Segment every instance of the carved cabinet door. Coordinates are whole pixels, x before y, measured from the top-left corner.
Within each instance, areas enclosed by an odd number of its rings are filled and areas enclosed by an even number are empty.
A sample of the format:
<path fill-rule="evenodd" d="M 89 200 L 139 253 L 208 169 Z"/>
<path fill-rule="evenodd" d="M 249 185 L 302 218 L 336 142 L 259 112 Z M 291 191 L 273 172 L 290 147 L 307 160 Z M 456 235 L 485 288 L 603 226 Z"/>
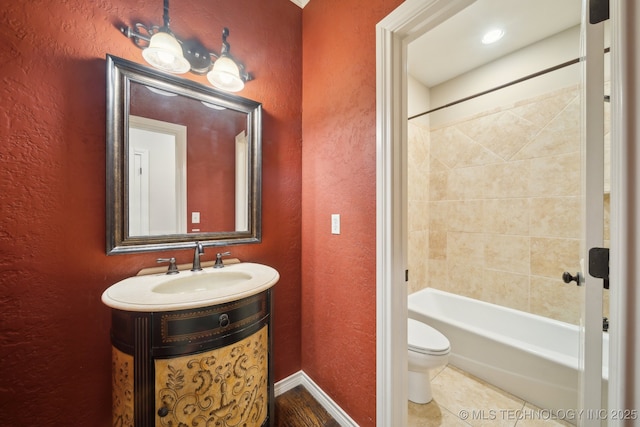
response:
<path fill-rule="evenodd" d="M 268 377 L 268 360 L 269 354 L 268 328 L 266 324 L 262 329 L 247 338 L 227 346 L 195 354 L 163 359 L 155 359 L 156 426 L 177 427 L 197 425 L 233 427 L 237 426 L 256 427 L 262 426 L 268 416 L 269 400 Z"/>

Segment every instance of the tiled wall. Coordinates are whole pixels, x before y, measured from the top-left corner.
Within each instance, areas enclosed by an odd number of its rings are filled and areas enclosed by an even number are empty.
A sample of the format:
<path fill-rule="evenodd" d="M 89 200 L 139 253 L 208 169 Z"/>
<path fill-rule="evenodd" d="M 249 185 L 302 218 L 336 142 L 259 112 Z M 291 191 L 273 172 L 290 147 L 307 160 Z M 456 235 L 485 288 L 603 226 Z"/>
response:
<path fill-rule="evenodd" d="M 580 100 L 578 87 L 572 87 L 477 115 L 454 123 L 429 129 L 413 122 L 409 124 L 409 168 L 408 172 L 410 293 L 427 286 L 573 323 L 579 322 L 580 302 L 577 286 L 562 283 L 561 276 L 564 271 L 576 272 L 579 268 L 581 207 L 580 144 Z"/>

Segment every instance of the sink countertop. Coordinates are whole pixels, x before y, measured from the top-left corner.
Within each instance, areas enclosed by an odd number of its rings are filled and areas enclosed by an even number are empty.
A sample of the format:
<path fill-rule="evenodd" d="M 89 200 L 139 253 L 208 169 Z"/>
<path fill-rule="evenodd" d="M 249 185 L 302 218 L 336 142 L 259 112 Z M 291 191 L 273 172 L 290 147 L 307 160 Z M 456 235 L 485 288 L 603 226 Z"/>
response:
<path fill-rule="evenodd" d="M 272 287 L 279 279 L 279 273 L 271 267 L 260 264 L 243 262 L 216 269 L 209 266 L 198 272 L 184 271 L 174 275 L 156 274 L 130 277 L 116 283 L 103 292 L 102 299 L 103 303 L 112 308 L 126 311 L 149 312 L 171 311 L 203 307 L 220 304 L 237 300 L 257 294 Z M 200 288 L 191 284 L 212 282 L 213 285 Z M 175 291 L 168 291 L 173 287 Z"/>

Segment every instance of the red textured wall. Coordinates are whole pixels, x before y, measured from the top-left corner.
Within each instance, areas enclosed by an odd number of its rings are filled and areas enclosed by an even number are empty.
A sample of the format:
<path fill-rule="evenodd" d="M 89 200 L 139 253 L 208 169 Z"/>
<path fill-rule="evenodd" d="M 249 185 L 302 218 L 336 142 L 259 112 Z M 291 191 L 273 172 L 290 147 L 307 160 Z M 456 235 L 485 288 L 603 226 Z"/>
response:
<path fill-rule="evenodd" d="M 302 323 L 304 327 L 302 339 L 302 362 L 304 371 L 361 426 L 375 426 L 376 408 L 376 120 L 375 25 L 403 1 L 399 0 L 311 0 L 303 12 L 303 182 Z M 331 235 L 330 216 L 333 212 L 341 215 L 341 235 Z"/>
<path fill-rule="evenodd" d="M 162 0 L 62 1 L 31 0 L 3 3 L 0 19 L 0 224 L 0 421 L 3 426 L 110 426 L 111 401 L 109 311 L 100 301 L 101 293 L 111 284 L 155 263 L 156 257 L 176 255 L 179 262 L 191 262 L 191 251 L 111 256 L 105 256 L 105 59 L 107 53 L 143 63 L 139 50 L 113 26 L 119 21 L 161 23 Z M 230 247 L 233 256 L 274 266 L 282 275 L 275 289 L 275 359 L 276 380 L 300 370 L 301 190 L 301 87 L 302 11 L 288 0 L 240 0 L 213 3 L 207 0 L 186 0 L 171 3 L 172 30 L 185 38 L 198 37 L 213 50 L 219 51 L 222 25 L 230 26 L 232 51 L 256 77 L 240 94 L 263 103 L 263 244 Z M 212 260 L 215 250 L 208 248 L 203 260 Z M 205 83 L 204 77 L 192 78 Z"/>

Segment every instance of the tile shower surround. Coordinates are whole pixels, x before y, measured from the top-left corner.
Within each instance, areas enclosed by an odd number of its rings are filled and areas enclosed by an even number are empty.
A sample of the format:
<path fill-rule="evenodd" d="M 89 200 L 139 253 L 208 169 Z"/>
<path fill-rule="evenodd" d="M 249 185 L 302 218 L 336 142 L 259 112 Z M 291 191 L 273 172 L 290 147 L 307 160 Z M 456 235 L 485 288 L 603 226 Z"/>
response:
<path fill-rule="evenodd" d="M 580 312 L 578 287 L 561 282 L 562 271 L 574 272 L 579 270 L 581 185 L 580 166 L 580 88 L 574 86 L 429 129 L 413 122 L 409 123 L 409 160 L 408 183 L 410 292 L 430 287 L 572 323 L 578 323 Z"/>

